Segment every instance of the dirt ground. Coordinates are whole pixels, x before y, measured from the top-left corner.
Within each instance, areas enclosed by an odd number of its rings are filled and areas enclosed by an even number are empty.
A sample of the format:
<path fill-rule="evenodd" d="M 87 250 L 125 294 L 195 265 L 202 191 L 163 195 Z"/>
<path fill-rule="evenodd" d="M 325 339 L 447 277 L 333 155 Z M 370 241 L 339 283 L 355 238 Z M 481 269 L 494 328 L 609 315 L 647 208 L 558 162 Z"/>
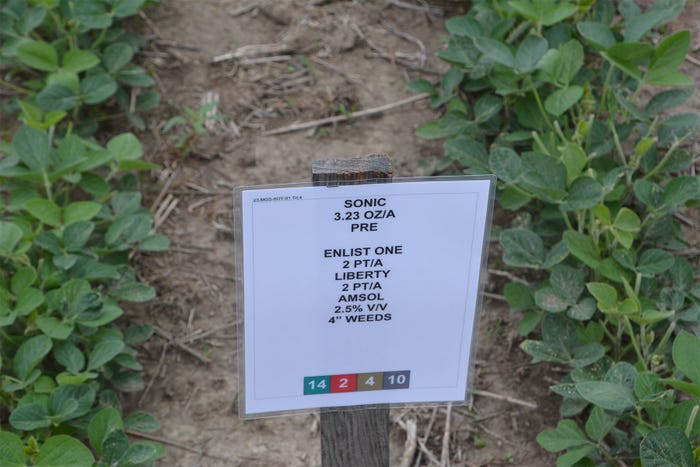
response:
<path fill-rule="evenodd" d="M 309 181 L 311 160 L 379 153 L 390 154 L 396 176 L 424 175 L 442 151 L 439 143 L 418 139 L 414 128 L 436 116 L 425 101 L 400 106 L 377 116 L 304 131 L 268 136 L 264 132 L 287 125 L 392 103 L 416 94 L 406 89 L 406 82 L 419 76 L 435 81 L 446 66 L 434 56 L 445 40 L 444 15 L 458 14 L 465 2 L 431 2 L 431 9 L 407 9 L 388 2 L 282 0 L 277 2 L 221 0 L 165 0 L 147 11 L 138 27 L 152 38 L 144 53 L 144 62 L 156 74 L 165 105 L 147 117 L 151 129 L 138 135 L 146 144 L 148 157 L 164 166 L 147 197 L 155 211 L 158 230 L 170 237 L 173 246 L 167 253 L 138 256 L 136 265 L 143 280 L 156 287 L 160 296 L 148 305 L 130 310 L 128 320 L 154 322 L 158 334 L 142 348 L 147 389 L 130 400 L 131 407 L 153 412 L 163 424 L 156 436 L 168 444 L 169 454 L 160 466 L 320 466 L 319 417 L 315 414 L 246 421 L 237 418 L 238 379 L 232 190 L 234 186 Z M 492 274 L 481 321 L 477 359 L 476 388 L 488 394 L 475 397 L 471 404 L 451 409 L 448 458 L 453 466 L 554 465 L 553 457 L 542 450 L 533 439 L 538 432 L 556 425 L 559 400 L 547 390 L 553 369 L 528 365 L 529 360 L 518 348 L 517 321 L 497 295 L 506 278 Z M 391 465 L 399 465 L 406 437 L 405 427 L 415 420 L 421 441 L 413 465 L 431 465 L 440 461 L 448 411 L 443 407 L 392 411 Z M 229 118 L 210 122 L 209 133 L 183 154 L 162 130 L 163 123 L 184 105 L 194 108 L 218 96 L 217 112 Z M 212 64 L 213 58 L 235 50 L 242 56 Z"/>

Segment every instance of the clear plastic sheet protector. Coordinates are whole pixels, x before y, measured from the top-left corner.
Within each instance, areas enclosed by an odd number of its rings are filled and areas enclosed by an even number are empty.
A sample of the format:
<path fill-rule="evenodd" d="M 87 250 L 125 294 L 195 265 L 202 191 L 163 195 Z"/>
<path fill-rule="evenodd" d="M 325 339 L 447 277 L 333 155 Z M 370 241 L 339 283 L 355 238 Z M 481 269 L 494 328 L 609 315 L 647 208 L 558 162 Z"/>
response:
<path fill-rule="evenodd" d="M 237 306 L 239 317 L 238 347 L 240 379 L 239 412 L 244 419 L 308 412 L 318 408 L 387 407 L 465 402 L 470 393 L 479 318 L 496 178 L 489 176 L 395 178 L 389 182 L 322 186 L 306 184 L 243 187 L 235 190 Z"/>

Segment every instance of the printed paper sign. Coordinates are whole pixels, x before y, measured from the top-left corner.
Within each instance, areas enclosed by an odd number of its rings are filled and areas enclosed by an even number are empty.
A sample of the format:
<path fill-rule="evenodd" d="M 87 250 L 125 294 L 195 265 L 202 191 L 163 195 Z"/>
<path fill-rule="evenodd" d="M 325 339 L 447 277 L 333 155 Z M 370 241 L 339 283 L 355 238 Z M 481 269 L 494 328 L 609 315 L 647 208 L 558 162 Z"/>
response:
<path fill-rule="evenodd" d="M 492 203 L 492 179 L 447 178 L 360 185 L 248 188 L 238 191 L 240 207 L 243 305 L 244 324 L 242 417 L 282 411 L 367 404 L 444 402 L 465 400 L 485 241 Z"/>

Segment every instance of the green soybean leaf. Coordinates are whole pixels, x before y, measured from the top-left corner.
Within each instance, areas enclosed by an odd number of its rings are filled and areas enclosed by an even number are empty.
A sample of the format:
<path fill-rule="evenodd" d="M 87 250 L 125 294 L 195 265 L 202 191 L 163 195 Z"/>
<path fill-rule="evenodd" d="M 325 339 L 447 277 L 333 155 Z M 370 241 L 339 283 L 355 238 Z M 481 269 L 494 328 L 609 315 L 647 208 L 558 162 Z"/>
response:
<path fill-rule="evenodd" d="M 638 373 L 634 367 L 634 366 L 626 362 L 617 362 L 607 371 L 604 380 L 613 383 L 620 384 L 634 390 L 634 386 Z"/>
<path fill-rule="evenodd" d="M 545 109 L 551 114 L 558 117 L 568 110 L 582 98 L 584 89 L 577 85 L 570 85 L 569 87 L 555 91 L 546 98 L 544 105 Z"/>
<path fill-rule="evenodd" d="M 498 97 L 487 94 L 478 98 L 474 104 L 474 114 L 476 123 L 483 123 L 498 115 L 504 104 L 503 99 Z"/>
<path fill-rule="evenodd" d="M 64 230 L 63 240 L 66 251 L 73 252 L 80 251 L 87 243 L 96 225 L 90 222 L 80 221 L 69 224 Z"/>
<path fill-rule="evenodd" d="M 637 41 L 645 35 L 651 30 L 673 20 L 682 12 L 685 5 L 685 0 L 663 0 L 655 2 L 644 14 L 637 14 L 628 18 L 625 27 L 624 37 L 626 41 Z"/>
<path fill-rule="evenodd" d="M 127 214 L 136 214 L 141 208 L 141 203 L 142 197 L 140 192 L 134 191 L 123 191 L 113 195 L 111 202 L 111 206 L 115 216 L 123 216 Z"/>
<path fill-rule="evenodd" d="M 88 363 L 87 370 L 89 371 L 96 370 L 111 360 L 123 350 L 125 345 L 122 340 L 114 339 L 107 340 L 103 340 L 97 343 L 90 352 L 88 359 Z"/>
<path fill-rule="evenodd" d="M 566 167 L 560 162 L 552 157 L 540 153 L 532 152 L 527 152 L 522 155 L 523 167 L 522 181 L 527 184 L 529 189 L 539 197 L 548 202 L 555 203 L 566 197 L 566 184 L 567 176 Z"/>
<path fill-rule="evenodd" d="M 563 265 L 557 265 L 552 268 L 550 278 L 550 282 L 560 296 L 565 300 L 568 305 L 572 305 L 576 303 L 580 295 L 583 291 L 585 287 L 584 276 L 582 272 L 569 266 Z"/>
<path fill-rule="evenodd" d="M 17 294 L 14 311 L 17 316 L 23 316 L 27 315 L 44 303 L 44 294 L 38 289 L 30 287 L 23 290 Z"/>
<path fill-rule="evenodd" d="M 450 70 L 446 73 L 445 73 L 440 81 L 440 86 L 445 93 L 449 95 L 453 94 L 464 78 L 464 72 L 458 68 L 450 68 Z"/>
<path fill-rule="evenodd" d="M 113 13 L 117 18 L 121 18 L 134 15 L 138 13 L 139 9 L 145 4 L 145 0 L 116 0 L 113 4 Z"/>
<path fill-rule="evenodd" d="M 520 344 L 520 348 L 529 355 L 533 357 L 533 364 L 542 361 L 560 363 L 567 363 L 570 359 L 570 354 L 560 345 L 561 344 L 535 340 L 525 340 Z"/>
<path fill-rule="evenodd" d="M 575 388 L 575 383 L 561 383 L 556 385 L 550 386 L 550 390 L 566 399 L 570 399 L 579 400 L 585 401 L 578 393 Z"/>
<path fill-rule="evenodd" d="M 65 87 L 76 93 L 79 91 L 79 78 L 77 73 L 64 70 L 59 70 L 53 73 L 47 78 L 46 82 L 47 86 L 60 85 Z"/>
<path fill-rule="evenodd" d="M 50 426 L 52 422 L 50 418 L 46 404 L 36 403 L 28 403 L 30 404 L 21 405 L 11 412 L 9 420 L 10 425 L 19 430 L 30 431 Z"/>
<path fill-rule="evenodd" d="M 79 98 L 73 90 L 66 86 L 59 84 L 52 84 L 43 89 L 37 96 L 36 100 L 37 104 L 44 112 L 57 111 L 65 111 L 75 108 L 79 102 Z"/>
<path fill-rule="evenodd" d="M 684 89 L 673 89 L 664 91 L 654 95 L 647 104 L 644 110 L 645 115 L 649 117 L 664 111 L 668 110 L 684 103 L 693 95 L 695 89 L 689 88 Z"/>
<path fill-rule="evenodd" d="M 499 194 L 499 202 L 502 207 L 507 210 L 515 210 L 527 204 L 533 198 L 512 187 L 505 187 Z"/>
<path fill-rule="evenodd" d="M 104 305 L 98 314 L 94 313 L 85 313 L 78 316 L 78 323 L 83 326 L 93 328 L 103 326 L 115 320 L 123 314 L 123 310 L 115 305 Z"/>
<path fill-rule="evenodd" d="M 596 269 L 600 262 L 600 254 L 598 248 L 591 237 L 588 236 L 575 231 L 568 231 L 563 234 L 568 249 L 570 253 L 579 259 L 592 269 Z"/>
<path fill-rule="evenodd" d="M 164 251 L 169 247 L 170 243 L 169 239 L 165 236 L 160 234 L 152 234 L 142 240 L 139 244 L 139 250 L 144 251 Z"/>
<path fill-rule="evenodd" d="M 641 221 L 636 213 L 628 208 L 622 207 L 618 212 L 614 220 L 613 225 L 615 229 L 633 233 L 638 231 L 641 225 Z"/>
<path fill-rule="evenodd" d="M 428 81 L 424 79 L 415 79 L 417 80 L 410 81 L 407 85 L 408 89 L 418 92 L 425 93 L 433 95 L 437 95 L 437 91 L 434 85 Z"/>
<path fill-rule="evenodd" d="M 631 388 L 621 384 L 603 381 L 588 381 L 576 383 L 576 388 L 580 395 L 589 402 L 598 406 L 605 410 L 618 411 L 624 411 L 634 407 L 635 401 L 634 395 Z"/>
<path fill-rule="evenodd" d="M 559 421 L 556 429 L 546 430 L 537 435 L 537 442 L 546 450 L 550 452 L 556 452 L 584 445 L 589 443 L 585 435 L 573 420 L 565 420 Z"/>
<path fill-rule="evenodd" d="M 681 331 L 674 341 L 672 351 L 673 360 L 675 365 L 692 381 L 697 384 L 700 384 L 700 361 L 697 356 L 700 355 L 700 338 L 694 336 L 686 331 Z"/>
<path fill-rule="evenodd" d="M 603 189 L 598 181 L 590 177 L 584 176 L 580 176 L 574 180 L 569 189 L 569 191 L 562 204 L 561 208 L 567 211 L 573 211 L 577 210 L 588 209 L 596 205 L 602 201 L 603 195 Z"/>
<path fill-rule="evenodd" d="M 594 406 L 591 410 L 590 414 L 585 426 L 585 430 L 589 437 L 595 441 L 599 442 L 603 440 L 616 424 L 617 418 L 607 413 L 600 406 Z"/>
<path fill-rule="evenodd" d="M 574 350 L 571 358 L 566 363 L 573 368 L 582 368 L 597 362 L 605 356 L 606 350 L 604 346 L 596 342 L 592 342 L 576 347 Z"/>
<path fill-rule="evenodd" d="M 534 307 L 535 303 L 532 293 L 527 285 L 517 282 L 508 282 L 504 287 L 504 295 L 512 310 L 517 311 L 525 310 Z"/>
<path fill-rule="evenodd" d="M 55 345 L 53 351 L 53 355 L 57 362 L 65 367 L 71 374 L 78 374 L 83 370 L 85 363 L 85 357 L 78 347 L 69 340 L 63 340 Z"/>
<path fill-rule="evenodd" d="M 511 51 L 504 43 L 487 37 L 478 37 L 474 39 L 474 43 L 479 50 L 490 60 L 503 65 L 509 68 L 515 68 L 515 60 Z"/>
<path fill-rule="evenodd" d="M 145 386 L 144 380 L 138 373 L 131 371 L 123 371 L 113 375 L 110 380 L 116 389 L 125 392 L 135 392 L 143 390 Z"/>
<path fill-rule="evenodd" d="M 26 457 L 23 449 L 24 445 L 21 439 L 13 433 L 5 431 L 0 432 L 0 459 L 6 467 L 26 467 Z"/>
<path fill-rule="evenodd" d="M 473 67 L 480 56 L 480 52 L 476 47 L 472 39 L 468 37 L 456 36 L 454 35 L 449 38 L 447 50 L 444 50 L 438 53 L 438 57 L 450 64 L 461 67 Z"/>
<path fill-rule="evenodd" d="M 590 319 L 594 314 L 596 310 L 596 302 L 589 297 L 584 299 L 580 302 L 570 307 L 567 311 L 567 316 L 575 320 L 582 321 L 586 321 Z"/>
<path fill-rule="evenodd" d="M 77 201 L 70 204 L 63 209 L 63 224 L 68 225 L 82 221 L 87 221 L 93 218 L 100 210 L 102 206 L 100 203 L 87 201 Z"/>
<path fill-rule="evenodd" d="M 649 70 L 650 73 L 655 71 L 662 73 L 665 71 L 675 71 L 685 61 L 686 55 L 690 46 L 690 32 L 687 30 L 682 30 L 674 33 L 662 40 L 657 46 L 651 59 Z"/>
<path fill-rule="evenodd" d="M 92 29 L 107 29 L 112 23 L 112 17 L 106 10 L 101 2 L 95 2 L 92 0 L 76 0 L 73 9 L 74 18 L 80 23 L 81 28 L 85 31 Z"/>
<path fill-rule="evenodd" d="M 82 98 L 86 104 L 96 104 L 104 101 L 113 95 L 117 89 L 117 83 L 107 74 L 90 75 L 82 80 L 80 84 Z"/>
<path fill-rule="evenodd" d="M 167 455 L 167 451 L 163 446 L 156 443 L 146 442 L 137 442 L 130 445 L 124 458 L 123 461 L 135 465 L 140 465 L 157 460 Z"/>
<path fill-rule="evenodd" d="M 119 411 L 112 407 L 108 407 L 100 410 L 90 421 L 88 428 L 88 434 L 90 445 L 98 454 L 102 455 L 102 446 L 105 440 L 110 433 L 116 430 L 120 431 L 124 429 L 124 425 Z"/>
<path fill-rule="evenodd" d="M 662 144 L 669 145 L 679 139 L 687 137 L 697 130 L 700 126 L 700 116 L 696 113 L 693 112 L 689 113 L 682 113 L 672 115 L 662 121 L 659 127 L 658 141 Z"/>
<path fill-rule="evenodd" d="M 446 21 L 445 25 L 450 33 L 450 34 L 471 37 L 473 38 L 483 36 L 484 32 L 482 25 L 474 18 L 467 15 L 457 16 L 451 18 Z"/>
<path fill-rule="evenodd" d="M 433 137 L 452 136 L 470 132 L 474 127 L 474 123 L 469 120 L 467 115 L 463 112 L 455 110 L 448 110 L 440 119 L 438 123 L 437 132 L 429 136 Z M 424 126 L 418 129 L 424 131 L 425 131 Z M 419 136 L 425 137 L 425 134 L 419 134 Z"/>
<path fill-rule="evenodd" d="M 542 37 L 534 35 L 529 35 L 523 40 L 519 46 L 515 56 L 515 67 L 519 73 L 529 73 L 535 70 L 539 61 L 547 51 L 548 47 L 547 41 Z"/>
<path fill-rule="evenodd" d="M 157 107 L 160 102 L 160 96 L 157 92 L 151 91 L 147 91 L 141 93 L 137 95 L 135 103 L 135 110 L 141 112 L 147 111 Z"/>
<path fill-rule="evenodd" d="M 617 214 L 613 224 L 612 232 L 617 241 L 625 248 L 628 249 L 632 246 L 635 236 L 634 234 L 639 231 L 641 224 L 639 217 L 634 212 L 627 208 L 622 208 Z"/>
<path fill-rule="evenodd" d="M 445 128 L 441 126 L 442 120 L 435 121 L 429 122 L 418 127 L 415 132 L 416 136 L 425 139 L 436 139 L 443 138 L 449 136 L 453 136 L 454 134 L 451 128 Z"/>
<path fill-rule="evenodd" d="M 120 300 L 135 302 L 144 302 L 155 298 L 156 294 L 154 289 L 146 284 L 135 282 L 131 282 L 111 291 L 111 295 Z"/>
<path fill-rule="evenodd" d="M 500 242 L 504 250 L 504 262 L 509 265 L 520 267 L 524 267 L 539 268 L 544 263 L 545 257 L 545 249 L 541 238 L 535 233 L 529 230 L 519 228 L 504 230 L 500 236 Z"/>
<path fill-rule="evenodd" d="M 601 23 L 589 21 L 583 21 L 576 24 L 579 33 L 596 47 L 600 49 L 606 49 L 612 46 L 617 42 L 614 35 L 609 28 L 609 27 Z"/>
<path fill-rule="evenodd" d="M 636 79 L 640 80 L 642 76 L 639 64 L 644 62 L 653 55 L 654 48 L 649 44 L 638 42 L 616 43 L 601 54 L 611 63 L 627 74 Z"/>
<path fill-rule="evenodd" d="M 22 36 L 26 36 L 43 22 L 46 16 L 46 9 L 39 7 L 25 9 L 16 26 L 18 31 Z"/>
<path fill-rule="evenodd" d="M 609 312 L 614 311 L 617 307 L 618 294 L 615 288 L 605 283 L 595 282 L 589 282 L 586 286 L 589 292 L 596 298 L 599 308 L 604 312 Z"/>
<path fill-rule="evenodd" d="M 622 284 L 624 280 L 630 282 L 634 280 L 634 277 L 627 271 L 623 269 L 617 261 L 611 258 L 604 258 L 599 264 L 598 270 L 605 278 Z M 627 269 L 634 269 L 633 265 Z M 630 243 L 634 238 L 630 237 Z"/>
<path fill-rule="evenodd" d="M 670 271 L 673 281 L 674 287 L 682 290 L 685 289 L 690 289 L 693 283 L 693 276 L 692 267 L 686 259 L 680 256 L 677 256 L 673 266 Z"/>
<path fill-rule="evenodd" d="M 67 72 L 78 73 L 92 68 L 98 65 L 100 61 L 98 57 L 92 52 L 85 50 L 81 50 L 73 49 L 75 50 L 70 50 L 63 56 L 62 65 L 62 70 Z"/>
<path fill-rule="evenodd" d="M 152 86 L 156 83 L 153 78 L 149 76 L 143 68 L 139 66 L 131 64 L 126 66 L 116 74 L 116 79 L 120 82 L 127 85 L 135 87 L 148 87 Z"/>
<path fill-rule="evenodd" d="M 545 313 L 541 311 L 532 311 L 524 313 L 518 325 L 518 332 L 520 336 L 527 336 L 535 329 L 542 319 Z"/>
<path fill-rule="evenodd" d="M 694 80 L 689 76 L 681 72 L 674 70 L 654 68 L 648 71 L 644 78 L 644 83 L 660 86 L 673 86 L 682 87 L 691 86 L 694 84 Z"/>
<path fill-rule="evenodd" d="M 578 40 L 572 39 L 565 43 L 556 50 L 551 50 L 547 52 L 539 64 L 541 69 L 546 73 L 553 82 L 563 85 L 569 85 L 583 65 L 584 56 L 583 47 Z"/>
<path fill-rule="evenodd" d="M 586 445 L 571 449 L 557 458 L 557 467 L 569 467 L 578 466 L 589 467 L 594 465 L 590 459 L 586 457 L 589 453 L 596 451 L 596 447 L 592 445 Z"/>
<path fill-rule="evenodd" d="M 123 430 L 112 430 L 106 437 L 102 445 L 102 461 L 107 463 L 109 465 L 120 465 L 124 460 L 129 444 L 127 436 Z"/>
<path fill-rule="evenodd" d="M 134 54 L 134 50 L 130 45 L 123 42 L 115 42 L 117 43 L 111 44 L 104 49 L 102 60 L 105 67 L 109 73 L 114 74 L 128 64 L 132 59 Z"/>
<path fill-rule="evenodd" d="M 105 240 L 108 245 L 113 245 L 118 246 L 118 242 L 125 242 L 128 244 L 139 242 L 145 239 L 149 234 L 152 225 L 151 214 L 134 214 L 117 218 L 112 224 L 105 234 Z"/>
<path fill-rule="evenodd" d="M 16 246 L 21 239 L 23 234 L 21 228 L 12 223 L 0 221 L 0 253 L 7 255 L 11 254 L 14 250 Z"/>
<path fill-rule="evenodd" d="M 689 426 L 690 418 L 695 407 L 699 405 L 697 401 L 686 400 L 676 404 L 672 407 L 663 421 L 663 426 L 675 426 L 685 431 Z M 689 437 L 696 437 L 700 431 L 700 418 L 696 414 L 695 418 L 688 432 L 687 431 Z"/>
<path fill-rule="evenodd" d="M 32 170 L 39 171 L 45 171 L 49 162 L 50 149 L 50 145 L 48 137 L 44 132 L 37 130 L 25 124 L 17 130 L 13 138 L 13 147 L 19 158 L 24 164 Z"/>
<path fill-rule="evenodd" d="M 557 290 L 550 286 L 544 286 L 536 291 L 534 296 L 537 306 L 546 311 L 554 313 L 565 311 L 568 307 L 567 301 L 559 295 Z"/>
<path fill-rule="evenodd" d="M 540 20 L 544 26 L 551 26 L 562 21 L 575 13 L 578 9 L 577 5 L 567 2 L 563 2 L 555 4 L 551 3 L 549 7 L 545 8 L 543 13 L 540 18 Z"/>
<path fill-rule="evenodd" d="M 110 189 L 109 185 L 102 178 L 91 173 L 83 173 L 80 180 L 79 184 L 80 188 L 84 190 L 89 193 L 95 197 L 99 197 L 109 193 Z"/>
<path fill-rule="evenodd" d="M 37 318 L 36 322 L 37 326 L 46 336 L 59 340 L 65 340 L 70 336 L 74 329 L 74 325 L 68 322 L 65 322 L 55 317 L 43 315 Z"/>
<path fill-rule="evenodd" d="M 137 344 L 141 343 L 149 339 L 153 333 L 153 326 L 149 324 L 137 324 L 131 326 L 126 330 L 124 338 L 126 343 L 130 345 Z"/>
<path fill-rule="evenodd" d="M 125 418 L 124 421 L 125 428 L 142 432 L 150 432 L 157 431 L 160 427 L 159 421 L 153 415 L 143 412 L 134 412 Z"/>
<path fill-rule="evenodd" d="M 17 270 L 11 280 L 11 289 L 12 293 L 16 295 L 19 294 L 32 285 L 35 281 L 37 277 L 36 272 L 32 267 L 28 266 Z"/>
<path fill-rule="evenodd" d="M 48 43 L 41 41 L 32 41 L 21 44 L 17 49 L 17 56 L 21 62 L 33 68 L 44 71 L 52 72 L 58 70 L 58 57 L 55 49 Z"/>
<path fill-rule="evenodd" d="M 639 452 L 641 462 L 646 467 L 695 467 L 692 447 L 682 430 L 676 427 L 662 427 L 651 432 L 641 441 Z"/>
<path fill-rule="evenodd" d="M 51 339 L 43 335 L 39 335 L 28 339 L 21 344 L 16 353 L 13 362 L 13 366 L 15 373 L 20 380 L 24 380 L 29 374 L 43 359 L 50 351 L 52 347 L 52 343 Z"/>
<path fill-rule="evenodd" d="M 94 459 L 92 454 L 86 446 L 78 440 L 66 435 L 58 435 L 48 438 L 41 447 L 34 466 L 39 467 L 91 467 L 94 463 Z"/>
<path fill-rule="evenodd" d="M 643 179 L 640 179 L 635 182 L 633 191 L 638 200 L 644 204 L 648 210 L 653 210 L 661 205 L 663 192 L 662 188 L 653 183 Z"/>
<path fill-rule="evenodd" d="M 586 154 L 579 144 L 568 142 L 565 146 L 562 152 L 562 161 L 566 168 L 567 176 L 567 181 L 570 183 L 580 175 L 586 164 Z"/>
<path fill-rule="evenodd" d="M 663 391 L 664 387 L 658 374 L 648 372 L 644 372 L 638 374 L 634 382 L 634 390 L 635 396 L 641 400 L 648 398 Z"/>
<path fill-rule="evenodd" d="M 652 277 L 666 271 L 672 267 L 674 263 L 674 259 L 673 255 L 662 250 L 652 248 L 644 251 L 640 257 L 636 270 L 641 274 L 648 277 Z"/>
<path fill-rule="evenodd" d="M 51 201 L 43 198 L 36 198 L 38 199 L 33 199 L 25 203 L 25 209 L 34 217 L 43 223 L 55 227 L 61 227 L 61 208 Z"/>
<path fill-rule="evenodd" d="M 444 144 L 445 154 L 448 158 L 459 161 L 468 166 L 477 169 L 488 170 L 488 154 L 484 148 L 483 144 L 478 142 L 473 139 L 465 137 L 459 137 L 448 140 Z"/>
<path fill-rule="evenodd" d="M 545 269 L 549 269 L 563 261 L 568 255 L 568 251 L 565 240 L 562 240 L 553 245 L 552 248 L 547 252 L 543 266 Z"/>
<path fill-rule="evenodd" d="M 62 420 L 69 420 L 77 418 L 84 415 L 90 411 L 96 395 L 94 390 L 91 386 L 84 384 L 69 384 L 65 385 L 59 385 L 52 394 L 49 399 L 49 412 L 55 416 L 61 415 Z"/>
<path fill-rule="evenodd" d="M 522 165 L 520 157 L 511 148 L 496 148 L 491 151 L 489 158 L 489 164 L 493 172 L 502 180 L 508 183 L 513 183 L 518 179 L 521 172 L 521 165 Z"/>
<path fill-rule="evenodd" d="M 700 199 L 700 179 L 696 176 L 680 176 L 672 179 L 666 186 L 663 193 L 663 206 L 672 207 L 685 204 L 690 201 Z"/>

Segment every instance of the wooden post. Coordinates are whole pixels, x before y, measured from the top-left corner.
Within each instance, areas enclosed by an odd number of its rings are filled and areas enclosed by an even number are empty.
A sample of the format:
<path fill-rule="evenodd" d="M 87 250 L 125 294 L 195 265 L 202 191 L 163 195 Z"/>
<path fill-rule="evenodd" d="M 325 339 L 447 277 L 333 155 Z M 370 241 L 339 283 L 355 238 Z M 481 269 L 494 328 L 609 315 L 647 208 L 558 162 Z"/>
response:
<path fill-rule="evenodd" d="M 356 407 L 351 410 L 333 409 L 321 409 L 321 443 L 323 467 L 389 467 L 389 411 L 388 407 L 372 408 L 360 408 Z M 360 184 L 372 179 L 391 182 L 392 168 L 388 157 L 384 155 L 370 155 L 360 158 L 321 160 L 312 162 L 312 181 L 317 184 L 324 185 L 340 183 Z"/>

